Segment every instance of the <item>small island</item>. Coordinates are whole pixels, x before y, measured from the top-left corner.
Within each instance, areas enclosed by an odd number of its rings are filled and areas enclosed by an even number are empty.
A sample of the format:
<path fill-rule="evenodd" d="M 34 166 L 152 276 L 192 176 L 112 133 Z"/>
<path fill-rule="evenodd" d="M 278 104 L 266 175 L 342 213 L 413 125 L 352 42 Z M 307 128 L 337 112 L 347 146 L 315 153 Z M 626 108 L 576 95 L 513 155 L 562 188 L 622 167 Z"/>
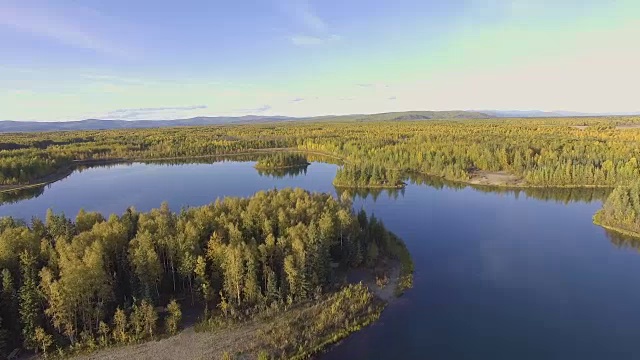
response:
<path fill-rule="evenodd" d="M 254 168 L 261 170 L 271 170 L 280 169 L 295 168 L 306 167 L 310 164 L 304 154 L 296 153 L 280 152 L 276 152 L 259 159 L 256 164 Z"/>
<path fill-rule="evenodd" d="M 306 358 L 375 321 L 392 295 L 399 295 L 412 286 L 413 263 L 406 246 L 377 219 L 361 211 L 355 214 L 349 197 L 336 198 L 328 194 L 307 192 L 301 189 L 260 191 L 248 198 L 226 198 L 202 207 L 187 208 L 178 213 L 172 212 L 167 204 L 145 213 L 129 208 L 121 216 L 80 211 L 74 221 L 49 210 L 44 221 L 34 217 L 30 223 L 8 217 L 0 219 L 0 353 L 6 356 L 15 349 L 47 355 L 54 351 L 60 356 L 91 354 L 92 358 L 128 359 L 137 357 L 210 358 Z M 197 331 L 180 331 L 187 327 Z"/>
<path fill-rule="evenodd" d="M 593 218 L 594 223 L 610 230 L 634 237 L 640 238 L 640 182 L 637 182 L 630 186 L 617 186 L 604 203 L 603 208 L 596 213 Z"/>
<path fill-rule="evenodd" d="M 279 179 L 287 177 L 295 177 L 301 175 L 307 174 L 307 166 L 301 166 L 299 167 L 275 168 L 276 169 L 256 168 L 257 171 L 260 176 L 276 178 Z"/>
<path fill-rule="evenodd" d="M 390 170 L 378 164 L 365 164 L 345 164 L 338 170 L 333 183 L 335 187 L 344 188 L 368 189 L 375 188 L 388 188 L 397 189 L 402 188 L 406 185 L 402 180 L 400 171 Z"/>

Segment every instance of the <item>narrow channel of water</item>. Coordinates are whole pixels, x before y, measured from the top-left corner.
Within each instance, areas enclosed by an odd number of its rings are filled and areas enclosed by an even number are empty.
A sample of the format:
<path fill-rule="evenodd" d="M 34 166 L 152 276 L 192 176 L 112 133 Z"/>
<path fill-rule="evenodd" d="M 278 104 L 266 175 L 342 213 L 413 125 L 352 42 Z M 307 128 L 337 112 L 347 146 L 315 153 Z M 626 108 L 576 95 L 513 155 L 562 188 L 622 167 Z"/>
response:
<path fill-rule="evenodd" d="M 386 310 L 378 323 L 352 336 L 321 357 L 329 359 L 639 359 L 640 351 L 636 345 L 640 335 L 640 287 L 637 283 L 640 261 L 634 242 L 608 236 L 605 231 L 591 223 L 592 214 L 601 206 L 602 195 L 596 191 L 544 190 L 490 192 L 431 180 L 421 180 L 400 191 L 360 194 L 353 203 L 357 210 L 362 207 L 381 220 L 407 243 L 416 264 L 415 287 Z M 173 209 L 206 204 L 223 196 L 245 196 L 271 188 L 300 187 L 312 191 L 338 193 L 332 184 L 337 165 L 314 163 L 304 171 L 284 173 L 258 173 L 251 162 L 219 162 L 171 165 L 135 163 L 85 169 L 42 189 L 35 190 L 0 206 L 0 215 L 28 219 L 35 215 L 43 217 L 48 207 L 73 217 L 80 208 L 105 213 L 122 213 L 130 204 L 145 212 L 167 200 Z"/>

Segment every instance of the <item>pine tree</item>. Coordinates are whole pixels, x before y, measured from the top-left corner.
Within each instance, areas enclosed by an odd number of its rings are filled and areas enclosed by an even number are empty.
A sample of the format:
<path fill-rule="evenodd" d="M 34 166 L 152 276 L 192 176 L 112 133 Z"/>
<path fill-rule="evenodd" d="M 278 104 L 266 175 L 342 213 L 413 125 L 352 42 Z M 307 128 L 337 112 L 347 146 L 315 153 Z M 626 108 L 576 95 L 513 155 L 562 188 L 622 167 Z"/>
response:
<path fill-rule="evenodd" d="M 19 290 L 19 307 L 20 323 L 22 330 L 23 344 L 26 349 L 37 349 L 39 345 L 36 335 L 36 330 L 41 324 L 41 297 L 38 288 L 36 276 L 36 260 L 34 256 L 25 251 L 20 256 L 22 280 L 22 284 Z"/>
<path fill-rule="evenodd" d="M 19 330 L 17 321 L 18 317 L 17 296 L 12 275 L 8 269 L 3 269 L 1 274 L 2 280 L 2 291 L 0 295 L 0 315 L 4 320 L 3 325 L 3 329 L 5 329 L 4 339 L 7 345 L 13 346 L 17 343 Z"/>

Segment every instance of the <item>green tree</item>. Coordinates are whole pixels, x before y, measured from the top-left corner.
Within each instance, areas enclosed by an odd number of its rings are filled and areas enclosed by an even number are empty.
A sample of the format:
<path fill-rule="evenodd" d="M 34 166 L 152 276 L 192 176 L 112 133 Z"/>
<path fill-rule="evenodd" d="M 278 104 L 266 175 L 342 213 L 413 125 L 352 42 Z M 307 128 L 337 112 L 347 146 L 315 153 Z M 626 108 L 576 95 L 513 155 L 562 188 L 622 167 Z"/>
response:
<path fill-rule="evenodd" d="M 118 343 L 126 343 L 128 340 L 128 325 L 126 313 L 119 306 L 115 312 L 113 318 L 113 327 L 112 336 L 114 340 Z"/>
<path fill-rule="evenodd" d="M 25 251 L 20 254 L 22 284 L 19 290 L 19 311 L 23 342 L 26 349 L 37 349 L 39 345 L 38 339 L 36 335 L 36 329 L 41 327 L 41 296 L 37 286 L 36 264 L 36 260 L 33 255 Z"/>
<path fill-rule="evenodd" d="M 178 332 L 180 322 L 182 318 L 182 313 L 179 304 L 175 300 L 171 300 L 167 307 L 168 314 L 165 320 L 165 325 L 166 329 L 169 334 L 174 335 Z"/>
<path fill-rule="evenodd" d="M 34 340 L 37 345 L 38 349 L 41 350 L 45 359 L 48 356 L 47 351 L 53 344 L 53 338 L 51 335 L 47 334 L 45 330 L 41 327 L 36 327 L 34 336 Z"/>

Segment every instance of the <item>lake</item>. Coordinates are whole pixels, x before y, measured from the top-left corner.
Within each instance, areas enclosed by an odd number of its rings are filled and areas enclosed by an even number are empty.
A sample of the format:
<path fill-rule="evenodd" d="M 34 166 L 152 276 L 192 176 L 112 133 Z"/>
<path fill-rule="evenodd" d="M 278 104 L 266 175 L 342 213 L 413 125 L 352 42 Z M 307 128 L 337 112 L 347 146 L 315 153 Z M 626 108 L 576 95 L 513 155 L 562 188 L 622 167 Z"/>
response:
<path fill-rule="evenodd" d="M 378 323 L 352 336 L 321 357 L 329 359 L 639 359 L 640 351 L 637 343 L 640 338 L 640 286 L 637 279 L 640 273 L 640 258 L 634 244 L 612 237 L 591 222 L 591 217 L 600 207 L 603 194 L 589 190 L 533 190 L 525 192 L 486 191 L 433 180 L 417 179 L 401 191 L 383 191 L 377 194 L 363 193 L 355 198 L 354 207 L 374 214 L 406 242 L 416 265 L 414 288 L 387 308 Z M 0 206 L 0 215 L 29 219 L 34 215 L 43 217 L 48 207 L 74 217 L 80 208 L 106 213 L 121 213 L 130 205 L 145 212 L 166 200 L 173 209 L 210 203 L 218 197 L 250 195 L 260 190 L 295 187 L 338 194 L 332 183 L 337 165 L 313 162 L 306 170 L 271 174 L 258 173 L 251 162 L 227 162 L 170 165 L 138 163 L 89 168 L 75 172 L 66 178 Z"/>

